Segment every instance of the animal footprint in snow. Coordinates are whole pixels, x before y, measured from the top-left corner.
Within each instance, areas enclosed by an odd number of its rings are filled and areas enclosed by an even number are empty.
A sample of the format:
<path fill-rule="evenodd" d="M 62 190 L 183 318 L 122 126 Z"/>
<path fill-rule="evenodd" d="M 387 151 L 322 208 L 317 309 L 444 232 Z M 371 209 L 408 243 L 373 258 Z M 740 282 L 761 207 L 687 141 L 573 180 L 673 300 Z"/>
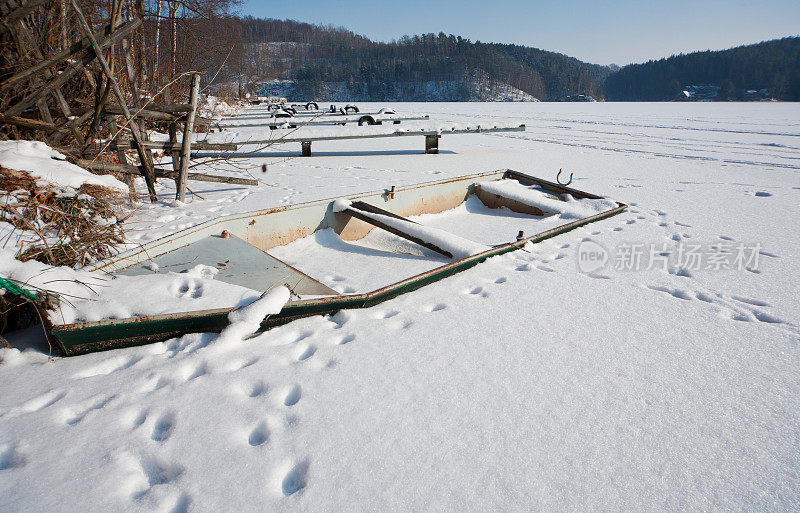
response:
<path fill-rule="evenodd" d="M 284 496 L 289 496 L 303 489 L 307 484 L 307 479 L 309 464 L 307 461 L 302 461 L 290 467 L 281 480 L 281 491 Z"/>
<path fill-rule="evenodd" d="M 268 388 L 265 383 L 261 381 L 256 381 L 258 382 L 253 383 L 250 387 L 246 389 L 245 393 L 247 397 L 254 398 L 264 395 L 268 392 Z"/>
<path fill-rule="evenodd" d="M 148 412 L 145 408 L 141 410 L 130 410 L 123 415 L 124 424 L 127 424 L 131 430 L 135 430 L 146 422 L 148 414 Z"/>
<path fill-rule="evenodd" d="M 188 296 L 194 299 L 200 298 L 203 294 L 203 286 L 201 282 L 194 280 L 188 280 L 181 283 L 178 287 L 176 295 L 179 298 L 184 298 Z"/>
<path fill-rule="evenodd" d="M 208 365 L 204 362 L 202 362 L 196 366 L 186 370 L 184 373 L 185 379 L 187 381 L 192 381 L 204 375 L 208 374 Z"/>
<path fill-rule="evenodd" d="M 478 295 L 483 293 L 483 288 L 479 286 L 466 290 L 465 293 L 471 295 Z"/>
<path fill-rule="evenodd" d="M 330 316 L 330 321 L 335 324 L 334 329 L 340 329 L 351 320 L 354 318 L 354 314 L 351 312 L 345 310 L 341 310 L 331 317 Z"/>
<path fill-rule="evenodd" d="M 687 292 L 683 290 L 679 289 L 672 289 L 668 287 L 662 286 L 655 286 L 649 285 L 646 287 L 654 291 L 663 292 L 669 294 L 676 298 L 684 300 L 691 300 L 692 296 Z"/>
<path fill-rule="evenodd" d="M 181 492 L 175 500 L 172 506 L 168 509 L 169 513 L 186 513 L 189 511 L 189 507 L 191 500 L 189 496 L 185 493 Z"/>
<path fill-rule="evenodd" d="M 152 440 L 160 443 L 168 440 L 172 434 L 175 424 L 175 419 L 173 413 L 166 413 L 160 417 L 155 423 L 150 437 Z"/>
<path fill-rule="evenodd" d="M 13 443 L 2 445 L 0 445 L 0 471 L 24 467 L 28 460 L 20 450 L 17 444 Z"/>
<path fill-rule="evenodd" d="M 73 375 L 73 378 L 82 379 L 102 375 L 106 375 L 126 369 L 132 366 L 141 360 L 141 357 L 135 356 L 119 356 L 115 357 L 112 357 L 96 365 L 84 369 Z"/>
<path fill-rule="evenodd" d="M 127 489 L 133 499 L 138 500 L 145 496 L 156 486 L 169 484 L 176 480 L 183 474 L 185 469 L 182 466 L 153 457 L 143 457 L 138 460 L 131 455 L 124 455 L 120 462 L 125 467 L 133 473 L 122 485 L 123 489 Z"/>
<path fill-rule="evenodd" d="M 770 306 L 769 303 L 762 301 L 754 299 L 746 298 L 739 296 L 730 296 L 735 300 L 739 302 L 748 304 L 753 306 L 764 307 Z"/>
<path fill-rule="evenodd" d="M 440 304 L 431 305 L 425 309 L 429 312 L 435 312 L 443 310 L 447 308 L 447 305 L 446 305 L 442 303 L 438 303 Z"/>
<path fill-rule="evenodd" d="M 357 337 L 353 334 L 349 334 L 340 338 L 336 343 L 338 345 L 343 345 L 353 341 Z"/>
<path fill-rule="evenodd" d="M 248 441 L 249 445 L 255 447 L 260 446 L 267 442 L 269 438 L 269 430 L 266 421 L 263 421 L 253 428 L 248 437 Z"/>
<path fill-rule="evenodd" d="M 302 395 L 300 387 L 298 385 L 294 385 L 286 394 L 284 397 L 283 404 L 290 407 L 298 403 Z"/>
<path fill-rule="evenodd" d="M 294 344 L 299 342 L 314 335 L 314 331 L 307 330 L 300 333 L 295 337 L 291 343 Z"/>
<path fill-rule="evenodd" d="M 59 390 L 53 390 L 27 401 L 21 405 L 15 408 L 12 408 L 8 413 L 14 416 L 24 413 L 31 413 L 43 410 L 59 401 L 66 396 L 66 392 Z"/>
<path fill-rule="evenodd" d="M 224 371 L 229 372 L 234 372 L 239 371 L 257 363 L 259 360 L 259 358 L 255 357 L 254 358 L 233 360 L 227 363 L 223 368 Z"/>
<path fill-rule="evenodd" d="M 761 311 L 757 310 L 753 310 L 752 313 L 757 320 L 761 322 L 775 324 L 784 324 L 785 321 L 766 312 Z"/>
<path fill-rule="evenodd" d="M 113 395 L 112 396 L 102 397 L 91 399 L 75 407 L 66 410 L 65 421 L 67 425 L 75 425 L 82 421 L 87 415 L 94 411 L 101 409 L 114 399 L 117 396 Z"/>
<path fill-rule="evenodd" d="M 296 358 L 297 361 L 304 361 L 310 358 L 314 355 L 316 351 L 316 347 L 313 345 L 307 345 L 304 347 L 300 347 L 297 353 Z"/>

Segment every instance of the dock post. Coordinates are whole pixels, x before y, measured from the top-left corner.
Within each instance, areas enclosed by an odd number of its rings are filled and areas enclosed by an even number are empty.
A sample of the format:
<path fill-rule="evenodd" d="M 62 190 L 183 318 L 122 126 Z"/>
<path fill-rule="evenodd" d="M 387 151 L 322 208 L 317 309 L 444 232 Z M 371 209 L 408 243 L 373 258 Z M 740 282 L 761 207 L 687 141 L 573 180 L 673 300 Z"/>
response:
<path fill-rule="evenodd" d="M 176 180 L 176 199 L 180 201 L 185 201 L 185 196 L 191 153 L 191 141 L 194 128 L 194 122 L 199 100 L 200 73 L 195 73 L 191 75 L 190 110 L 186 115 L 184 123 L 183 139 L 181 145 L 180 172 Z"/>
<path fill-rule="evenodd" d="M 301 156 L 306 157 L 310 157 L 311 155 L 311 141 L 302 141 L 301 143 L 302 151 Z"/>
<path fill-rule="evenodd" d="M 438 141 L 440 135 L 425 135 L 425 154 L 439 154 Z"/>

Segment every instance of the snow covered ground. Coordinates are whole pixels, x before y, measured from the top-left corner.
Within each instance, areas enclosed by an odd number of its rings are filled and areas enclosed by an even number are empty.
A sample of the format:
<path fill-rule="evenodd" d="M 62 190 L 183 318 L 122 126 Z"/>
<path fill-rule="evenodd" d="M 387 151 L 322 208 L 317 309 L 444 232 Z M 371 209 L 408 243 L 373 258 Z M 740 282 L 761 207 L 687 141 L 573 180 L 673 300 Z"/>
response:
<path fill-rule="evenodd" d="M 439 155 L 422 154 L 422 138 L 314 142 L 314 157 L 294 158 L 300 147 L 269 148 L 227 163 L 209 164 L 214 172 L 257 177 L 259 188 L 192 182 L 188 204 L 174 204 L 171 182 L 158 183 L 164 202 L 140 206 L 129 225 L 132 242 L 143 242 L 222 215 L 508 167 L 552 181 L 560 167 L 575 174 L 574 187 L 630 204 L 627 212 L 520 251 L 495 258 L 465 272 L 373 308 L 300 320 L 249 339 L 196 335 L 142 347 L 51 361 L 41 350 L 0 350 L 0 511 L 609 511 L 793 511 L 800 502 L 800 183 L 800 105 L 783 103 L 653 104 L 434 104 L 391 104 L 397 111 L 430 112 L 432 120 L 457 123 L 527 124 L 527 132 L 443 136 Z M 363 286 L 359 276 L 340 274 L 319 277 L 341 290 Z M 39 332 L 30 330 L 15 339 L 32 344 Z M 365 111 L 387 106 L 359 104 Z"/>

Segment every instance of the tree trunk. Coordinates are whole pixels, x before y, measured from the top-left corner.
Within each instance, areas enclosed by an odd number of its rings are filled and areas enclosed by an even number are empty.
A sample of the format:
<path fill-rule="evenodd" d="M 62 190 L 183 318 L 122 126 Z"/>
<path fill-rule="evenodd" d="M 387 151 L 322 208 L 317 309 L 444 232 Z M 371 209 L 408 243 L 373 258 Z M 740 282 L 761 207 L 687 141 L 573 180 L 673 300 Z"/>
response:
<path fill-rule="evenodd" d="M 159 59 L 160 37 L 160 30 L 162 11 L 162 6 L 163 2 L 161 0 L 157 0 L 156 28 L 155 29 L 155 57 L 152 71 L 153 75 L 151 79 L 151 84 L 155 84 L 156 89 L 160 84 L 158 80 L 159 74 Z"/>
<path fill-rule="evenodd" d="M 177 1 L 173 0 L 169 0 L 168 3 L 169 4 L 171 28 L 171 47 L 170 51 L 171 59 L 171 77 L 175 77 L 177 74 L 176 58 L 177 52 L 177 19 L 176 17 L 178 5 Z"/>

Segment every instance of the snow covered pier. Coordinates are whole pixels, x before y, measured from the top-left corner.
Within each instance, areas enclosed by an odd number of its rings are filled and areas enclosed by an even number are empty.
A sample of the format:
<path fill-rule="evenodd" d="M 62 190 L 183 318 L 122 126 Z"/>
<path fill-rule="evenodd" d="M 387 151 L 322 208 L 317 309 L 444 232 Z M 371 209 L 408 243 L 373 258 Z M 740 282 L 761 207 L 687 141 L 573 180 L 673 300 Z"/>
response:
<path fill-rule="evenodd" d="M 323 127 L 304 130 L 299 129 L 289 130 L 284 133 L 275 132 L 277 136 L 266 139 L 258 139 L 258 133 L 236 132 L 226 132 L 208 135 L 207 141 L 233 143 L 240 145 L 256 145 L 269 146 L 301 142 L 301 156 L 311 156 L 311 142 L 322 141 L 351 140 L 411 136 L 425 136 L 425 154 L 439 154 L 439 139 L 444 135 L 489 133 L 506 132 L 522 132 L 527 128 L 523 123 L 517 126 L 505 126 L 493 125 L 489 126 L 473 125 L 424 127 L 405 129 L 375 126 L 331 129 L 333 127 Z M 251 135 L 249 139 L 242 138 Z"/>

